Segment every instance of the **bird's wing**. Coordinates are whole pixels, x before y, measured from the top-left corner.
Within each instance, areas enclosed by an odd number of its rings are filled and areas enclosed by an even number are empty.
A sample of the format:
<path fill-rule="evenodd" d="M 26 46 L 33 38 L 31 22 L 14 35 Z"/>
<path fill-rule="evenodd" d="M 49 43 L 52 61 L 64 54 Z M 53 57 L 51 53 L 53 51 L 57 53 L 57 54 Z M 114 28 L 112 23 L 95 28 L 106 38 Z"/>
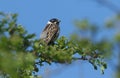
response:
<path fill-rule="evenodd" d="M 45 39 L 47 36 L 47 32 L 43 31 L 40 36 L 40 39 Z"/>
<path fill-rule="evenodd" d="M 47 24 L 40 36 L 40 39 L 45 39 L 47 36 L 48 31 L 50 27 L 50 24 Z"/>
<path fill-rule="evenodd" d="M 55 41 L 53 40 L 57 39 L 55 38 L 58 37 L 59 33 L 58 35 L 59 27 L 54 24 L 48 24 L 43 31 L 43 34 L 42 32 L 41 36 L 46 43 L 49 44 L 50 43 Z"/>

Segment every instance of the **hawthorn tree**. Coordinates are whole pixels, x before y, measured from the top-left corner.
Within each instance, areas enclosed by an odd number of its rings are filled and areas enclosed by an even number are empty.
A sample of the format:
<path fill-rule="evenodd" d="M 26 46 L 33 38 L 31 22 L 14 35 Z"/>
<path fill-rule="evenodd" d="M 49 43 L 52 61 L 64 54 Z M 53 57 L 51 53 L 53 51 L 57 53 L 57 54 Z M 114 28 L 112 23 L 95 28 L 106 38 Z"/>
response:
<path fill-rule="evenodd" d="M 9 77 L 16 78 L 31 78 L 35 76 L 33 72 L 37 72 L 40 70 L 37 68 L 37 64 L 38 65 L 42 66 L 44 62 L 48 63 L 50 66 L 52 62 L 59 63 L 71 64 L 73 61 L 78 60 L 84 60 L 92 64 L 96 71 L 99 66 L 101 69 L 102 73 L 104 73 L 104 69 L 108 68 L 107 67 L 106 63 L 103 60 L 104 57 L 103 54 L 104 53 L 111 50 L 110 47 L 112 46 L 108 46 L 108 43 L 101 42 L 95 43 L 91 39 L 87 38 L 80 38 L 78 34 L 72 34 L 70 38 L 68 40 L 67 38 L 63 36 L 58 39 L 57 40 L 54 45 L 50 45 L 48 46 L 42 42 L 38 39 L 35 39 L 35 34 L 30 34 L 25 30 L 21 24 L 17 24 L 17 14 L 6 14 L 2 12 L 0 12 L 0 76 L 2 77 L 6 77 L 11 78 Z M 83 21 L 78 23 L 79 22 L 76 22 L 77 26 L 82 26 L 83 28 L 83 32 L 84 30 L 86 31 L 87 26 L 89 27 L 88 21 L 86 20 Z M 92 28 L 91 32 L 93 32 L 96 30 L 94 25 L 90 25 L 90 28 Z M 79 58 L 74 56 L 75 54 L 79 54 L 80 56 Z M 37 59 L 39 59 L 38 63 L 34 61 Z M 104 46 L 107 46 L 107 48 L 104 48 Z"/>
<path fill-rule="evenodd" d="M 32 34 L 28 33 L 22 25 L 17 23 L 17 14 L 8 14 L 1 12 L 0 13 L 0 77 L 11 78 L 32 78 L 36 77 L 39 78 L 41 76 L 37 76 L 33 73 L 36 72 L 40 71 L 39 70 L 37 67 L 37 65 L 43 66 L 45 62 L 46 63 L 49 63 L 47 64 L 52 65 L 53 61 L 55 63 L 70 64 L 74 61 L 79 60 L 83 60 L 93 65 L 93 66 L 96 71 L 99 67 L 101 69 L 101 73 L 104 74 L 104 70 L 107 68 L 107 64 L 103 61 L 106 57 L 111 55 L 113 50 L 113 44 L 116 43 L 120 43 L 120 35 L 119 33 L 116 35 L 112 37 L 116 39 L 116 40 L 114 43 L 106 39 L 102 39 L 98 41 L 96 41 L 96 37 L 100 31 L 98 26 L 94 24 L 92 24 L 86 19 L 85 19 L 81 21 L 75 21 L 75 26 L 79 28 L 78 32 L 70 35 L 70 38 L 65 38 L 67 37 L 62 36 L 58 39 L 57 40 L 54 45 L 47 45 L 39 39 L 34 39 L 35 35 L 34 33 Z M 108 27 L 107 29 L 112 27 L 114 26 L 112 21 L 108 21 L 106 25 Z M 84 33 L 90 33 L 91 35 L 90 37 L 86 36 L 81 36 L 81 32 Z M 80 57 L 76 57 L 75 54 L 78 54 L 79 56 Z M 37 62 L 35 61 L 37 58 Z"/>

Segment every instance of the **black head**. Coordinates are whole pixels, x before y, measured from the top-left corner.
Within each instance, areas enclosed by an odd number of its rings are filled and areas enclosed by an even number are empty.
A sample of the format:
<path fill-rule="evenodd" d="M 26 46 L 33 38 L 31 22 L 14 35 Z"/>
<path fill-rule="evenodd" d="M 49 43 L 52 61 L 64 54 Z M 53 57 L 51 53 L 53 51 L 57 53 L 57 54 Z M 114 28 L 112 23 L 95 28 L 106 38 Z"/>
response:
<path fill-rule="evenodd" d="M 59 24 L 60 22 L 61 21 L 56 18 L 53 18 L 48 21 L 55 24 Z"/>

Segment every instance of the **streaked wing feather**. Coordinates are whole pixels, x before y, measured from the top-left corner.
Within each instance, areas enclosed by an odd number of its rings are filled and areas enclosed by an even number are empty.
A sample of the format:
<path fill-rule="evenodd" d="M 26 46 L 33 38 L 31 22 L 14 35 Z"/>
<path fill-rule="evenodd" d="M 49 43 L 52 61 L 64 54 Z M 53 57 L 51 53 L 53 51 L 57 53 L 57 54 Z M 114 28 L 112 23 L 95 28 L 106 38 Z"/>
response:
<path fill-rule="evenodd" d="M 50 24 L 47 24 L 40 36 L 40 39 L 44 39 L 47 38 L 48 31 L 50 27 Z"/>
<path fill-rule="evenodd" d="M 51 26 L 47 35 L 46 41 L 48 44 L 55 41 L 55 40 L 57 36 L 58 38 L 57 33 L 59 29 L 58 26 L 55 25 L 55 24 L 51 24 L 53 25 Z"/>
<path fill-rule="evenodd" d="M 55 37 L 58 37 L 59 33 L 58 35 L 59 27 L 54 24 L 47 24 L 47 25 L 43 31 L 40 37 L 42 39 L 48 44 L 52 42 L 55 42 L 53 41 L 57 38 Z"/>
<path fill-rule="evenodd" d="M 47 37 L 47 32 L 45 31 L 43 31 L 40 36 L 40 39 L 43 39 Z"/>

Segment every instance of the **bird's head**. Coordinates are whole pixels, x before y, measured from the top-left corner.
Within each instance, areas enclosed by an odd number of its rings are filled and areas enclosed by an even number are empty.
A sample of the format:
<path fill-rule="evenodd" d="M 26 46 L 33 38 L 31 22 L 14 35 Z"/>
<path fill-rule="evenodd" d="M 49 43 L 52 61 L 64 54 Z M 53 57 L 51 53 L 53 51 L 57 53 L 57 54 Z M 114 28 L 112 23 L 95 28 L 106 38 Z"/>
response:
<path fill-rule="evenodd" d="M 49 24 L 55 24 L 59 25 L 60 22 L 61 21 L 56 18 L 53 18 L 49 20 L 48 23 Z"/>

